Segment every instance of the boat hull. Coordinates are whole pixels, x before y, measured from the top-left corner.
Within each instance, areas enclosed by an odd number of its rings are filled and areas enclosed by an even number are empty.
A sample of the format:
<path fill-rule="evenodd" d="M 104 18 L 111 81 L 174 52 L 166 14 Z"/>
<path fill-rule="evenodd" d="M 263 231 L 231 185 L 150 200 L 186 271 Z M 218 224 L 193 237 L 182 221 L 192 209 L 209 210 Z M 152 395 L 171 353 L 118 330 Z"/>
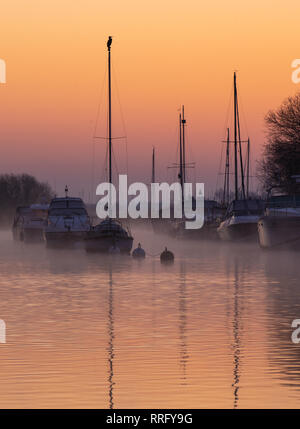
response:
<path fill-rule="evenodd" d="M 120 249 L 120 253 L 126 254 L 130 254 L 132 248 L 133 242 L 133 237 L 118 237 L 114 235 L 109 235 L 105 236 L 94 234 L 89 234 L 88 232 L 85 242 L 85 248 L 87 252 L 91 252 L 108 253 L 112 247 L 116 247 Z"/>
<path fill-rule="evenodd" d="M 219 237 L 222 241 L 234 241 L 238 242 L 245 241 L 257 241 L 258 239 L 257 223 L 238 223 L 230 225 L 223 225 L 221 224 L 217 230 Z"/>
<path fill-rule="evenodd" d="M 300 250 L 300 217 L 296 217 L 289 216 L 285 217 L 281 216 L 265 216 L 260 219 L 258 223 L 259 244 L 262 248 L 269 249 L 277 249 Z"/>
<path fill-rule="evenodd" d="M 214 223 L 206 223 L 201 227 L 203 228 L 195 229 L 189 229 L 185 228 L 185 224 L 186 223 L 182 222 L 176 226 L 173 230 L 174 235 L 175 234 L 176 238 L 182 239 L 193 240 L 218 240 L 217 227 L 218 226 Z"/>

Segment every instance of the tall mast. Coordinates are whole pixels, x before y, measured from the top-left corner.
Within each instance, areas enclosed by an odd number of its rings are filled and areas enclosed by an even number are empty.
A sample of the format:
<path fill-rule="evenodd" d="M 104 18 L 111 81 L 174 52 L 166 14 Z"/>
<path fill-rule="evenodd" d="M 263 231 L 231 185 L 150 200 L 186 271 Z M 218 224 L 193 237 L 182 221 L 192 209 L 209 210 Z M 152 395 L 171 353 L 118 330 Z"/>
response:
<path fill-rule="evenodd" d="M 178 176 L 180 180 L 180 184 L 183 185 L 183 160 L 182 141 L 182 116 L 180 112 L 179 117 L 179 141 L 180 157 L 179 170 L 179 174 Z"/>
<path fill-rule="evenodd" d="M 107 42 L 108 54 L 108 103 L 109 101 L 108 110 L 109 122 L 108 126 L 109 140 L 109 183 L 112 183 L 112 128 L 111 107 L 111 50 L 112 38 L 110 35 Z"/>
<path fill-rule="evenodd" d="M 237 95 L 236 76 L 236 72 L 234 72 L 234 152 L 235 178 L 235 198 L 237 201 L 238 197 L 238 170 L 237 151 Z"/>
<path fill-rule="evenodd" d="M 226 161 L 225 168 L 224 183 L 223 198 L 223 202 L 224 204 L 229 203 L 229 187 L 230 167 L 230 139 L 229 128 L 227 128 L 227 132 L 226 151 Z"/>
<path fill-rule="evenodd" d="M 250 140 L 248 137 L 247 148 L 247 180 L 246 184 L 247 188 L 247 198 L 249 198 L 249 183 L 250 167 Z"/>
<path fill-rule="evenodd" d="M 155 183 L 155 149 L 153 146 L 152 157 L 152 183 Z"/>
<path fill-rule="evenodd" d="M 186 121 L 184 117 L 184 104 L 182 107 L 182 157 L 183 169 L 182 167 L 183 175 L 183 183 L 187 182 L 186 181 L 186 173 L 185 150 L 185 125 Z"/>
<path fill-rule="evenodd" d="M 182 208 L 184 204 L 183 185 L 183 159 L 182 140 L 182 115 L 180 112 L 179 117 L 179 136 L 180 154 L 179 177 L 182 190 Z"/>

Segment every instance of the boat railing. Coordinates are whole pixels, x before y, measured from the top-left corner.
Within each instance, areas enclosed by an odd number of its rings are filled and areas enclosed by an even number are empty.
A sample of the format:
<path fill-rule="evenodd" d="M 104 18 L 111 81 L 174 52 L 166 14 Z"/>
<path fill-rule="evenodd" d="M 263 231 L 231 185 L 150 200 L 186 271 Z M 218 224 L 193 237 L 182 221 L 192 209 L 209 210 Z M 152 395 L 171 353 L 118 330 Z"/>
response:
<path fill-rule="evenodd" d="M 293 206 L 287 207 L 275 205 L 268 205 L 265 210 L 265 214 L 268 215 L 281 217 L 279 216 L 290 216 L 294 214 L 297 215 L 297 213 L 293 213 L 292 210 L 297 210 L 299 213 L 299 217 L 300 215 L 300 206 Z"/>

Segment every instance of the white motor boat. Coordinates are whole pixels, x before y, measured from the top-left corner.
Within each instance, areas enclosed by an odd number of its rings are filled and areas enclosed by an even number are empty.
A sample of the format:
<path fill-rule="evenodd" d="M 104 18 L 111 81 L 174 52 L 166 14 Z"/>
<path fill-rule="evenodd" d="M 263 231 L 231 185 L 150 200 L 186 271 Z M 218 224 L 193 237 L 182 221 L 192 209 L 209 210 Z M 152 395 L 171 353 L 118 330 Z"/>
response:
<path fill-rule="evenodd" d="M 84 203 L 81 198 L 70 197 L 66 196 L 66 197 L 55 198 L 51 201 L 48 213 L 47 225 L 45 229 L 45 236 L 47 247 L 75 247 L 81 244 L 85 238 L 87 233 L 90 229 L 90 220 Z"/>
<path fill-rule="evenodd" d="M 284 249 L 295 250 L 300 250 L 300 195 L 288 196 L 290 195 L 282 195 L 270 197 L 267 203 L 264 216 L 260 218 L 258 223 L 259 243 L 262 248 Z"/>
<path fill-rule="evenodd" d="M 44 240 L 44 229 L 47 223 L 47 217 L 49 205 L 47 204 L 34 204 L 24 207 L 17 207 L 16 213 L 13 224 L 13 235 L 14 239 L 26 242 L 40 242 Z"/>

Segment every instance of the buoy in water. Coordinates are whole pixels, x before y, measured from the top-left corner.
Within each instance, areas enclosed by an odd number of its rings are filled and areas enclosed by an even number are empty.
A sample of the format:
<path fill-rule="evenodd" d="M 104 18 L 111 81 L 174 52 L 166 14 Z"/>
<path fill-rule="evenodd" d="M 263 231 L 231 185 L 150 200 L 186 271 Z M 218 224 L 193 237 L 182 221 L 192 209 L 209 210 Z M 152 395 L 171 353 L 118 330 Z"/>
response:
<path fill-rule="evenodd" d="M 144 249 L 143 250 L 140 243 L 138 243 L 138 247 L 137 248 L 133 250 L 132 255 L 133 258 L 141 259 L 145 258 L 146 255 Z"/>
<path fill-rule="evenodd" d="M 161 253 L 160 258 L 161 263 L 173 263 L 174 261 L 174 254 L 165 247 L 165 250 Z"/>

